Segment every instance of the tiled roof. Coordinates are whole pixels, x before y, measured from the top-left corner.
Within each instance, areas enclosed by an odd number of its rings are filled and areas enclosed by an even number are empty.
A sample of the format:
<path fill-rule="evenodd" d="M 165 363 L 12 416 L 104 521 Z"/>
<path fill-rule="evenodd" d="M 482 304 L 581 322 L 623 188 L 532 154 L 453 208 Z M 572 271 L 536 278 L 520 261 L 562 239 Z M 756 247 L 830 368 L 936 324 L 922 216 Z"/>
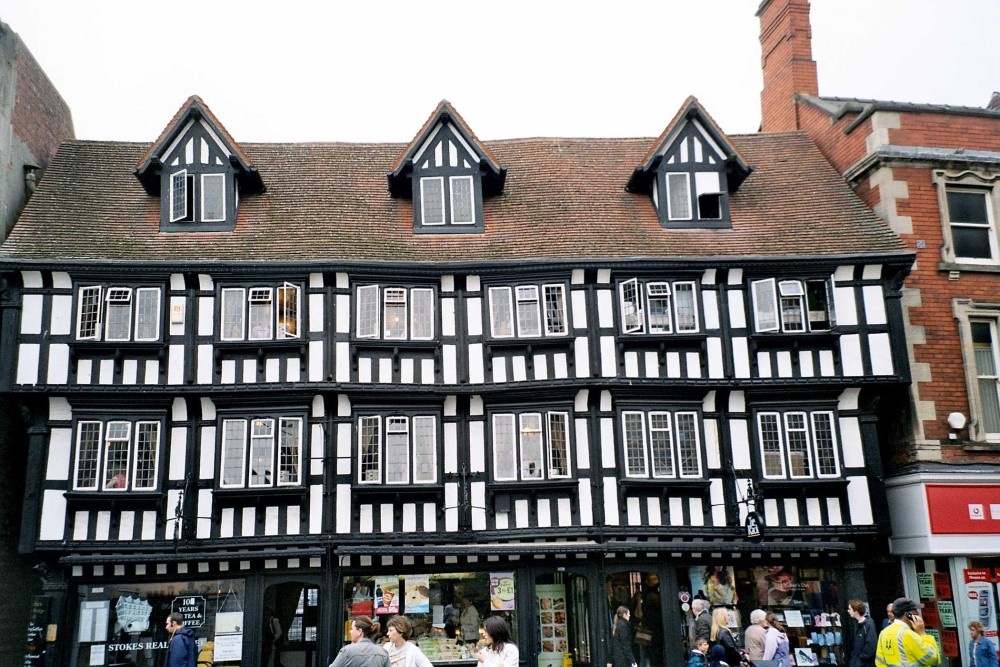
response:
<path fill-rule="evenodd" d="M 625 192 L 624 186 L 653 139 L 526 139 L 485 142 L 509 171 L 504 194 L 484 201 L 485 234 L 413 234 L 412 201 L 389 197 L 385 175 L 405 147 L 400 144 L 243 144 L 243 148 L 269 184 L 265 193 L 242 197 L 234 232 L 160 233 L 160 199 L 146 193 L 131 171 L 149 144 L 77 141 L 64 144 L 0 252 L 2 259 L 58 260 L 195 261 L 466 262 L 496 260 L 773 257 L 803 255 L 908 254 L 893 232 L 856 197 L 803 133 L 730 136 L 730 140 L 755 170 L 731 198 L 732 229 L 663 230 L 648 195 Z"/>

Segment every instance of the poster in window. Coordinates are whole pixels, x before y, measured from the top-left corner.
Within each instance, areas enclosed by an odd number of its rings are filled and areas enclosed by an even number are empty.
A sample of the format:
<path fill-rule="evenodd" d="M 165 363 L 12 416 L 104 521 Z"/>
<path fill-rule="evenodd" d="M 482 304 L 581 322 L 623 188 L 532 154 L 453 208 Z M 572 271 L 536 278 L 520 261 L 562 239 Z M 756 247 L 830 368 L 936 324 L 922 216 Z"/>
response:
<path fill-rule="evenodd" d="M 405 585 L 405 607 L 406 613 L 430 613 L 430 596 L 429 575 L 409 575 L 404 579 Z"/>
<path fill-rule="evenodd" d="M 934 598 L 935 596 L 934 579 L 932 573 L 917 573 L 918 594 L 920 598 L 925 600 Z"/>
<path fill-rule="evenodd" d="M 559 654 L 558 658 L 561 662 L 561 656 L 569 650 L 568 643 L 568 628 L 566 614 L 566 596 L 564 584 L 536 585 L 536 597 L 538 602 L 540 649 L 539 664 L 543 664 L 542 659 L 543 654 L 548 654 L 550 660 L 555 658 L 551 654 Z M 560 661 L 553 664 L 561 664 Z"/>
<path fill-rule="evenodd" d="M 736 592 L 734 568 L 730 566 L 693 566 L 689 568 L 692 590 L 698 591 L 701 597 L 708 600 L 711 605 L 735 605 L 739 600 Z M 700 596 L 696 594 L 696 598 Z"/>
<path fill-rule="evenodd" d="M 234 612 L 219 612 L 216 616 L 216 632 L 214 640 L 214 660 L 218 662 L 227 661 L 237 661 L 242 660 L 243 630 L 243 611 Z"/>
<path fill-rule="evenodd" d="M 500 572 L 498 573 L 490 573 L 490 589 L 491 611 L 511 611 L 515 609 L 515 581 L 513 572 Z"/>
<path fill-rule="evenodd" d="M 399 614 L 399 576 L 377 576 L 375 579 L 375 593 L 374 602 L 376 614 Z"/>

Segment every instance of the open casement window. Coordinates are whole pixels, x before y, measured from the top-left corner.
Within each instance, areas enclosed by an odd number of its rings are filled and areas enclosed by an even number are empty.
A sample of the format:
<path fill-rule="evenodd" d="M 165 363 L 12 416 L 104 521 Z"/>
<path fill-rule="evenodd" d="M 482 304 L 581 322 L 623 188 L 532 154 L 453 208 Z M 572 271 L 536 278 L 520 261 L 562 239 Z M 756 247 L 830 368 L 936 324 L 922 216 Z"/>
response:
<path fill-rule="evenodd" d="M 276 290 L 277 296 L 277 339 L 300 339 L 300 287 L 286 282 Z"/>
<path fill-rule="evenodd" d="M 493 414 L 493 464 L 495 481 L 524 481 L 569 478 L 571 473 L 568 412 L 528 412 L 517 414 Z"/>
<path fill-rule="evenodd" d="M 155 490 L 157 486 L 160 432 L 160 423 L 153 421 L 140 421 L 134 422 L 118 420 L 105 422 L 89 420 L 78 422 L 73 485 L 74 490 L 137 491 Z"/>
<path fill-rule="evenodd" d="M 701 451 L 697 412 L 641 411 L 624 411 L 622 415 L 625 473 L 626 477 L 641 479 L 702 478 Z"/>
<path fill-rule="evenodd" d="M 145 288 L 86 286 L 80 288 L 78 293 L 77 340 L 102 340 L 113 342 L 144 341 L 154 341 L 159 339 L 160 313 L 160 288 Z"/>
<path fill-rule="evenodd" d="M 782 280 L 768 279 L 751 281 L 751 288 L 754 313 L 754 325 L 757 332 L 781 331 L 787 333 L 829 331 L 835 324 L 833 313 L 829 279 L 804 280 Z"/>
<path fill-rule="evenodd" d="M 624 333 L 648 333 L 652 334 L 695 333 L 699 330 L 699 318 L 695 298 L 695 283 L 691 281 L 654 281 L 644 282 L 634 278 L 622 282 L 619 286 L 619 300 Z"/>
<path fill-rule="evenodd" d="M 802 479 L 838 477 L 840 473 L 838 452 L 833 413 L 826 411 L 790 411 L 785 413 L 762 412 L 757 415 L 762 471 L 765 479 Z"/>
<path fill-rule="evenodd" d="M 437 417 L 427 415 L 415 416 L 396 415 L 392 416 L 364 416 L 359 418 L 358 429 L 358 483 L 363 484 L 434 484 L 437 480 Z M 382 473 L 383 469 L 385 473 L 383 482 Z M 383 443 L 383 425 L 384 429 L 384 448 Z"/>
<path fill-rule="evenodd" d="M 281 287 L 224 288 L 221 293 L 221 340 L 227 341 L 289 339 L 300 338 L 300 286 L 285 282 Z"/>
<path fill-rule="evenodd" d="M 191 213 L 192 209 L 191 200 L 193 193 L 193 188 L 189 187 L 189 178 L 186 170 L 181 170 L 171 174 L 170 179 L 170 222 L 183 222 L 192 220 Z"/>
<path fill-rule="evenodd" d="M 220 488 L 266 488 L 301 484 L 302 446 L 302 418 L 277 418 L 223 419 L 222 438 L 222 474 Z"/>
<path fill-rule="evenodd" d="M 995 264 L 998 260 L 995 222 L 990 189 L 981 189 L 946 187 L 946 205 L 955 261 L 984 264 Z"/>

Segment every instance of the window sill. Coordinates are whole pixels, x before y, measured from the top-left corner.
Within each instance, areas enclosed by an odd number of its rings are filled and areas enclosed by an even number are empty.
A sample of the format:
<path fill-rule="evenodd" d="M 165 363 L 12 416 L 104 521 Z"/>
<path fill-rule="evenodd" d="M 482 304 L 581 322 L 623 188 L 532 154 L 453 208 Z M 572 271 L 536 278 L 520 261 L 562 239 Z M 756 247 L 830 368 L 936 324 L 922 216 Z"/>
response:
<path fill-rule="evenodd" d="M 403 485 L 377 484 L 359 484 L 355 483 L 352 487 L 352 496 L 370 499 L 377 496 L 384 501 L 390 501 L 397 505 L 422 499 L 435 500 L 442 499 L 444 492 L 444 487 L 440 484 L 411 484 Z"/>
<path fill-rule="evenodd" d="M 370 338 L 352 338 L 351 343 L 352 347 L 363 349 L 381 349 L 398 351 L 399 350 L 429 350 L 438 348 L 441 342 L 437 340 L 391 340 Z"/>
<path fill-rule="evenodd" d="M 558 336 L 543 337 L 497 338 L 488 339 L 485 343 L 487 355 L 491 355 L 494 349 L 501 350 L 526 348 L 528 355 L 536 348 L 544 349 L 565 347 L 570 350 L 575 342 L 575 338 L 567 334 Z"/>
<path fill-rule="evenodd" d="M 166 502 L 166 494 L 159 491 L 123 491 L 102 490 L 98 491 L 67 491 L 64 496 L 67 504 L 67 508 L 85 508 L 98 507 L 112 511 L 136 508 L 149 508 Z"/>
<path fill-rule="evenodd" d="M 694 497 L 707 496 L 710 486 L 710 481 L 705 479 L 645 479 L 621 478 L 618 482 L 619 489 L 649 495 L 672 496 L 681 495 Z"/>
<path fill-rule="evenodd" d="M 117 360 L 125 356 L 137 355 L 156 356 L 163 360 L 166 354 L 167 344 L 161 341 L 143 341 L 139 342 L 131 341 L 112 342 L 104 341 L 75 340 L 69 343 L 71 359 L 87 356 L 110 356 Z"/>
<path fill-rule="evenodd" d="M 767 498 L 804 498 L 808 496 L 823 495 L 840 495 L 847 491 L 848 481 L 840 478 L 832 479 L 826 479 L 804 478 L 791 480 L 760 480 L 755 482 L 755 487 Z"/>
<path fill-rule="evenodd" d="M 759 348 L 786 347 L 790 345 L 794 349 L 804 348 L 809 349 L 820 347 L 827 347 L 836 343 L 840 336 L 839 331 L 835 328 L 828 331 L 814 332 L 801 332 L 790 333 L 776 332 L 754 333 L 750 335 L 750 342 L 751 350 Z"/>
<path fill-rule="evenodd" d="M 271 505 L 277 503 L 304 503 L 307 495 L 307 489 L 302 486 L 284 486 L 280 487 L 264 487 L 213 489 L 213 496 L 219 505 L 229 507 L 238 506 L 242 507 Z"/>
<path fill-rule="evenodd" d="M 940 262 L 937 269 L 941 272 L 949 273 L 953 272 L 958 273 L 962 272 L 985 273 L 1000 273 L 1000 263 L 986 263 L 982 264 L 976 263 L 963 263 L 959 261 L 951 262 Z"/>

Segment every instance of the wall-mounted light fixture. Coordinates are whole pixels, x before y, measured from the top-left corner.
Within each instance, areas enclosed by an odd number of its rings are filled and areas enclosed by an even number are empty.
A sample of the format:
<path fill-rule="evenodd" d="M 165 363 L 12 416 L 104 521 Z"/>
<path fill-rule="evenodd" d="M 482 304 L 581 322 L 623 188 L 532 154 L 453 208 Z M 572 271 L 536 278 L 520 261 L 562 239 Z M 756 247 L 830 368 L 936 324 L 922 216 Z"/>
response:
<path fill-rule="evenodd" d="M 967 422 L 965 415 L 959 412 L 951 412 L 947 418 L 947 423 L 952 430 L 949 434 L 949 440 L 957 440 L 958 436 L 956 432 L 964 428 Z"/>

